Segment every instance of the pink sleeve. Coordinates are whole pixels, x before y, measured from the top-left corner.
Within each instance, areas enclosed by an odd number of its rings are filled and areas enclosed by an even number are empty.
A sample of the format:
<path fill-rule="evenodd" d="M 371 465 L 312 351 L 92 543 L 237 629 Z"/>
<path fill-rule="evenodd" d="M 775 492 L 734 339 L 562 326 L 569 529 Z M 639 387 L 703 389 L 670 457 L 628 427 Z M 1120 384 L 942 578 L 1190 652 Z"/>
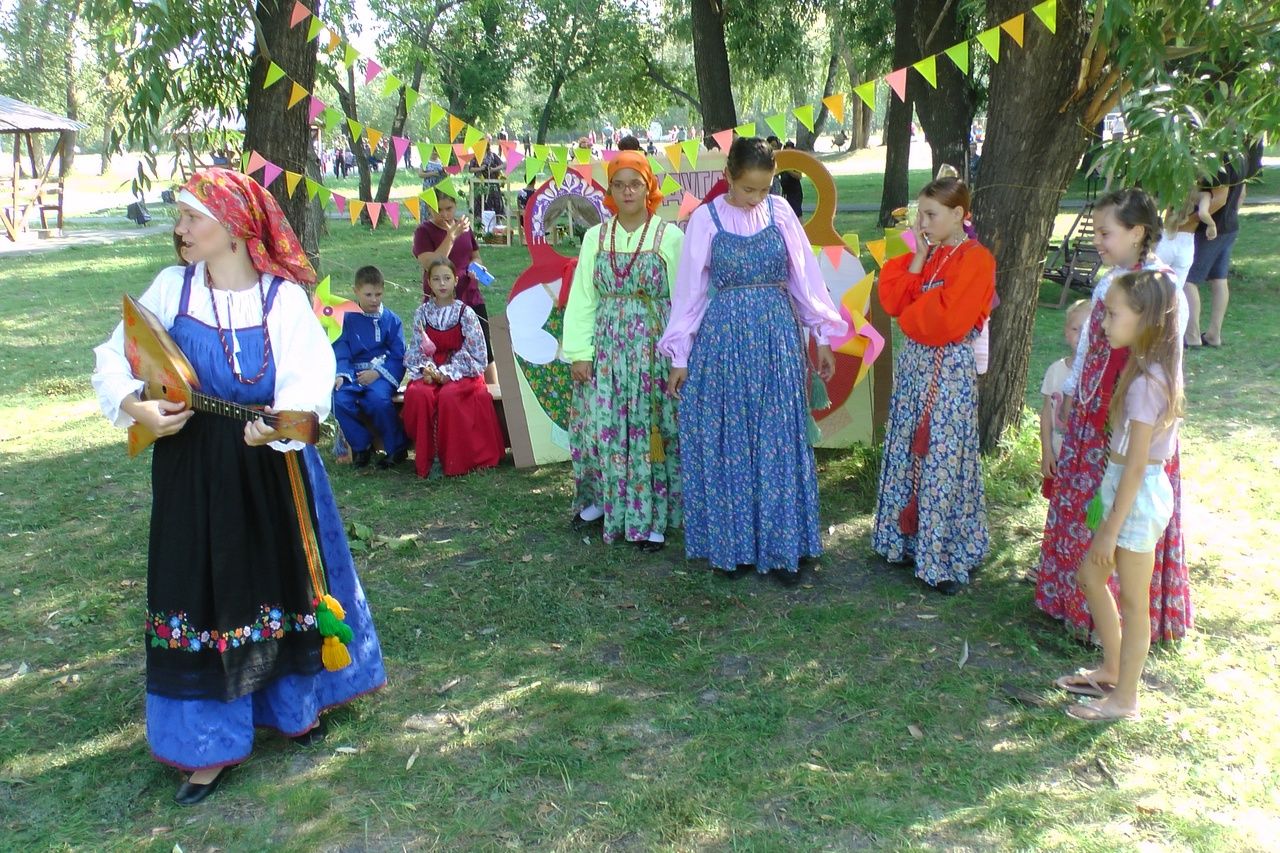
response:
<path fill-rule="evenodd" d="M 695 210 L 687 225 L 680 261 L 675 277 L 670 318 L 665 332 L 658 345 L 658 350 L 671 359 L 673 367 L 686 367 L 694 338 L 700 327 L 708 302 L 709 270 L 709 249 L 716 230 L 706 205 Z"/>
<path fill-rule="evenodd" d="M 789 271 L 788 289 L 802 323 L 814 336 L 817 344 L 827 344 L 830 338 L 840 336 L 847 332 L 847 325 L 835 307 L 803 226 L 782 197 L 770 196 L 769 201 L 773 207 L 773 214 L 783 236 L 787 251 Z"/>

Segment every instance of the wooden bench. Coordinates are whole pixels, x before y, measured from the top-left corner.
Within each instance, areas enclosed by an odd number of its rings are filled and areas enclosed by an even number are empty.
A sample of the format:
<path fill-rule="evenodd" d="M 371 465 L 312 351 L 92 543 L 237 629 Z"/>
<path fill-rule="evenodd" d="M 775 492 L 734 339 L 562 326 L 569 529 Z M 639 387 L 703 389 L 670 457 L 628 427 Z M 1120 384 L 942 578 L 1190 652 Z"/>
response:
<path fill-rule="evenodd" d="M 1042 278 L 1062 285 L 1058 301 L 1043 301 L 1042 304 L 1054 306 L 1060 309 L 1065 307 L 1073 289 L 1087 296 L 1091 294 L 1098 273 L 1102 266 L 1102 260 L 1094 245 L 1093 202 L 1088 202 L 1084 206 L 1061 241 L 1050 246 Z"/>

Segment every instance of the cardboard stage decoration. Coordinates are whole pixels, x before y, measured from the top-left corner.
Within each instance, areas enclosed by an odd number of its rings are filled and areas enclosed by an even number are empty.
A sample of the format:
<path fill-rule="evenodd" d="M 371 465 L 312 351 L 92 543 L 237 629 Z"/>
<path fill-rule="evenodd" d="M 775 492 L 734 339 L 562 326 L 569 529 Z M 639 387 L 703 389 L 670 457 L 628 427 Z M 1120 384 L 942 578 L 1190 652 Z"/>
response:
<path fill-rule="evenodd" d="M 506 311 L 492 319 L 493 342 L 514 462 L 521 467 L 567 460 L 571 382 L 569 365 L 562 360 L 560 345 L 567 292 L 566 267 L 573 259 L 555 249 L 554 230 L 566 221 L 581 231 L 611 216 L 604 206 L 604 172 L 602 163 L 594 170 L 568 171 L 559 185 L 551 179 L 542 184 L 526 206 L 523 225 L 531 265 L 513 282 Z M 886 421 L 892 377 L 889 354 L 889 320 L 872 297 L 874 275 L 865 271 L 859 259 L 856 235 L 840 236 L 835 227 L 836 187 L 824 165 L 808 153 L 787 149 L 777 154 L 778 168 L 798 172 L 809 178 L 817 192 L 815 211 L 805 223 L 805 229 L 834 302 L 850 326 L 850 334 L 831 342 L 836 358 L 836 374 L 827 386 L 831 407 L 812 412 L 821 433 L 820 447 L 846 447 L 856 442 L 876 442 Z M 682 192 L 673 187 L 658 214 L 676 219 L 684 192 L 702 198 L 723 169 L 724 155 L 702 152 L 696 171 L 670 173 Z"/>

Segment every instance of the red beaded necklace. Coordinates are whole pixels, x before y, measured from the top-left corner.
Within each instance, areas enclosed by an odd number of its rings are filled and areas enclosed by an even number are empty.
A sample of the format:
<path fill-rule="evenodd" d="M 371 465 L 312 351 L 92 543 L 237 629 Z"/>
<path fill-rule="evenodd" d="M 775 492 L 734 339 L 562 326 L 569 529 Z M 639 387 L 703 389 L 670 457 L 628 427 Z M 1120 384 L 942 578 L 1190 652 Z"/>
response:
<path fill-rule="evenodd" d="M 618 284 L 621 285 L 629 275 L 639 255 L 643 250 L 647 233 L 654 217 L 649 215 L 646 220 L 640 235 L 636 250 L 631 256 L 625 267 L 620 271 L 617 266 L 616 236 L 619 225 L 618 221 L 615 217 L 610 234 L 610 265 Z"/>
<path fill-rule="evenodd" d="M 214 280 L 206 264 L 205 274 L 218 336 L 228 364 L 233 374 L 241 384 L 252 385 L 262 380 L 269 368 L 271 357 L 271 345 L 267 320 L 267 299 L 262 287 L 261 275 L 257 278 L 257 285 L 262 307 L 262 315 L 261 326 L 264 340 L 262 364 L 257 374 L 252 379 L 246 379 L 239 373 L 233 352 L 227 340 L 227 334 L 221 324 L 217 303 L 214 293 Z"/>

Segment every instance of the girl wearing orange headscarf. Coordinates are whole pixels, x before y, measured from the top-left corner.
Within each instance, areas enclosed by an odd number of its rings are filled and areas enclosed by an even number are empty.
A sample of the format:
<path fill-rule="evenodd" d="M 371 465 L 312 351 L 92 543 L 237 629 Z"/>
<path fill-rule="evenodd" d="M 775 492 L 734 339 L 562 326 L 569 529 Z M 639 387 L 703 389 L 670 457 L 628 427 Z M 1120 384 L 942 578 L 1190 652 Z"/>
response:
<path fill-rule="evenodd" d="M 319 712 L 382 686 L 385 676 L 379 645 L 325 472 L 314 446 L 283 440 L 261 418 L 245 423 L 222 414 L 185 410 L 181 403 L 141 398 L 142 383 L 134 378 L 120 325 L 97 350 L 93 382 L 103 413 L 118 427 L 140 422 L 159 435 L 151 458 L 153 487 L 145 628 L 147 738 L 156 759 L 190 773 L 174 799 L 185 806 L 204 800 L 251 751 L 256 727 L 271 728 L 306 745 L 323 735 Z M 161 322 L 192 365 L 204 394 L 243 406 L 328 414 L 335 374 L 335 355 L 300 283 L 315 282 L 315 274 L 277 202 L 245 174 L 211 168 L 194 176 L 179 194 L 175 239 L 183 265 L 164 269 L 139 299 Z"/>
<path fill-rule="evenodd" d="M 569 442 L 575 483 L 575 530 L 602 522 L 605 543 L 624 539 L 645 552 L 663 548 L 667 530 L 680 526 L 681 508 L 675 401 L 667 393 L 666 378 L 670 364 L 656 349 L 670 312 L 671 291 L 684 234 L 655 214 L 663 199 L 647 159 L 638 152 L 625 151 L 607 165 L 608 191 L 605 203 L 614 216 L 585 233 L 564 317 L 563 356 L 571 362 L 574 385 Z"/>

